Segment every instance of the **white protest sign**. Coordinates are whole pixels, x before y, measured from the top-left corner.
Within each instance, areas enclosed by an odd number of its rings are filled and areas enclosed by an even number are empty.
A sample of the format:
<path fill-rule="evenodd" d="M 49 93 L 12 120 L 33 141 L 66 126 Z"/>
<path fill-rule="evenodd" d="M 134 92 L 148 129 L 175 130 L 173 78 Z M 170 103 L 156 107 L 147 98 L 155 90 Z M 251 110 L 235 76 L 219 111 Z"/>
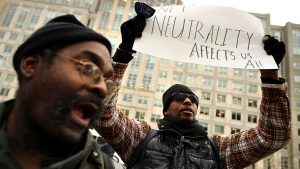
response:
<path fill-rule="evenodd" d="M 271 69 L 278 68 L 272 56 L 266 54 L 263 48 L 262 38 L 265 34 L 261 21 L 254 16 L 244 11 L 230 7 L 214 6 L 181 6 L 173 6 L 157 7 L 154 16 L 146 20 L 146 26 L 143 32 L 142 38 L 136 40 L 133 49 L 140 52 L 151 55 L 167 59 L 190 63 L 227 67 L 254 69 Z"/>

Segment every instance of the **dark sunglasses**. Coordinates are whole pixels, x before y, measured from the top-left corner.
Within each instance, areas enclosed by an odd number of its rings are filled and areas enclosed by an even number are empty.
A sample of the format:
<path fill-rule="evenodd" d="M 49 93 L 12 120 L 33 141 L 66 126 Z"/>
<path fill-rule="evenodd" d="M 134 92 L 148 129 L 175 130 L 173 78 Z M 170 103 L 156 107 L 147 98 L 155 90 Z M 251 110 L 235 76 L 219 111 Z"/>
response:
<path fill-rule="evenodd" d="M 171 99 L 176 100 L 174 101 L 183 102 L 186 98 L 190 98 L 188 99 L 193 103 L 198 104 L 199 100 L 197 96 L 195 94 L 183 93 L 174 93 L 171 95 Z"/>

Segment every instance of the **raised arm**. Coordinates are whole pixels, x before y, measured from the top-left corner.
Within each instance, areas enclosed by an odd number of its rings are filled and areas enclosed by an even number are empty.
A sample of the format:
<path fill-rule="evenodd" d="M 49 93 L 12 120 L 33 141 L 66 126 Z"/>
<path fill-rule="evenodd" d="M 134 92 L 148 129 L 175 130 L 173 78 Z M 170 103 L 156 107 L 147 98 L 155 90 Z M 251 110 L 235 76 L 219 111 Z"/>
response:
<path fill-rule="evenodd" d="M 287 95 L 287 85 L 284 79 L 278 77 L 278 70 L 275 69 L 271 70 L 261 70 L 262 90 L 262 99 L 260 107 L 260 112 L 258 126 L 226 137 L 222 137 L 218 135 L 214 135 L 213 138 L 218 144 L 220 148 L 220 155 L 222 163 L 222 168 L 230 168 L 241 169 L 246 167 L 279 150 L 289 143 L 291 136 L 291 115 L 288 96 Z M 267 53 L 273 55 L 274 59 L 278 65 L 283 58 L 285 53 L 285 46 L 283 42 L 280 42 L 272 37 L 268 36 L 264 40 L 264 47 Z"/>

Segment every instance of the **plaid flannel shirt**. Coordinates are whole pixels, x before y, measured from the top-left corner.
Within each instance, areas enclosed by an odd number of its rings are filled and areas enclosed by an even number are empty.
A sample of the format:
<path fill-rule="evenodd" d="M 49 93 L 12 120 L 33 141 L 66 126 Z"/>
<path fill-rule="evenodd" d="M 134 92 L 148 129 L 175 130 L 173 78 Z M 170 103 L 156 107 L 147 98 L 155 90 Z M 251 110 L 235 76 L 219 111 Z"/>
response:
<path fill-rule="evenodd" d="M 258 126 L 244 131 L 227 136 L 213 135 L 212 138 L 217 143 L 222 164 L 220 165 L 225 169 L 241 169 L 252 164 L 284 147 L 289 142 L 291 135 L 291 116 L 289 104 L 289 100 L 287 94 L 287 85 L 286 84 L 262 84 L 262 99 L 260 107 L 260 112 Z M 130 119 L 116 107 L 116 104 L 119 90 L 121 86 L 121 81 L 128 64 L 114 63 L 114 68 L 115 72 L 112 80 L 107 82 L 108 88 L 108 95 L 105 100 L 105 107 L 104 112 L 96 115 L 92 122 L 93 126 L 117 152 L 125 163 L 128 164 L 132 156 L 134 150 L 151 129 L 147 122 Z"/>

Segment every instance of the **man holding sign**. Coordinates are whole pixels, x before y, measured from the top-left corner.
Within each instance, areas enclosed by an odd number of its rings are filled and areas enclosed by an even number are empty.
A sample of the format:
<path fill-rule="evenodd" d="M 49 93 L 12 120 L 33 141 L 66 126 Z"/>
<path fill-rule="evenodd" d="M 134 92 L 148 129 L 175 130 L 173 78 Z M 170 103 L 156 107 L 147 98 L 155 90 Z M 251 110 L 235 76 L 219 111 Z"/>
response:
<path fill-rule="evenodd" d="M 122 42 L 113 58 L 115 71 L 114 76 L 108 84 L 109 91 L 105 101 L 105 111 L 92 120 L 95 128 L 116 151 L 129 168 L 170 168 L 191 169 L 195 168 L 208 169 L 241 169 L 250 165 L 271 154 L 284 147 L 290 141 L 291 127 L 291 121 L 289 104 L 289 100 L 287 96 L 287 85 L 284 79 L 278 77 L 278 69 L 264 69 L 260 70 L 261 74 L 262 88 L 262 99 L 258 126 L 232 135 L 225 136 L 216 135 L 208 136 L 206 131 L 200 126 L 195 118 L 199 102 L 198 98 L 189 87 L 181 84 L 176 84 L 170 87 L 163 95 L 163 112 L 164 118 L 159 121 L 158 125 L 159 131 L 151 129 L 147 122 L 143 121 L 137 121 L 130 119 L 116 107 L 117 96 L 120 88 L 123 75 L 132 57 L 133 52 L 132 48 L 135 38 L 141 37 L 145 24 L 145 20 L 143 16 L 139 14 L 121 25 L 122 38 Z M 270 36 L 266 36 L 263 41 L 265 50 L 268 54 L 273 56 L 278 66 L 285 55 L 285 47 L 284 43 L 277 40 Z"/>

